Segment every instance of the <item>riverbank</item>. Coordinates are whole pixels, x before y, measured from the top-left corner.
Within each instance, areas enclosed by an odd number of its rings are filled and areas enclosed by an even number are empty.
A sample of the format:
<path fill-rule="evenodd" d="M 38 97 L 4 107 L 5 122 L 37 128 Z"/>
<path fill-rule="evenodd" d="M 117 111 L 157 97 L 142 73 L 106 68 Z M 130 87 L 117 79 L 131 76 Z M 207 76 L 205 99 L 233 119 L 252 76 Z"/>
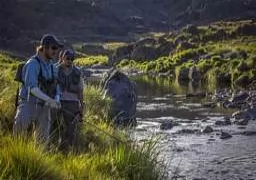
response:
<path fill-rule="evenodd" d="M 151 37 L 142 40 L 117 49 L 112 60 L 112 64 L 116 64 L 119 68 L 128 68 L 141 70 L 149 74 L 168 77 L 178 80 L 179 82 L 190 81 L 202 81 L 208 83 L 223 84 L 241 86 L 245 86 L 256 80 L 256 70 L 255 72 L 256 58 L 255 56 L 256 52 L 256 33 L 256 23 L 252 20 L 245 21 L 218 22 L 203 26 L 192 25 L 157 38 Z"/>
<path fill-rule="evenodd" d="M 57 151 L 54 147 L 46 151 L 43 145 L 36 143 L 33 136 L 28 139 L 20 138 L 16 139 L 10 136 L 13 123 L 13 119 L 15 112 L 15 93 L 18 86 L 13 80 L 15 71 L 17 67 L 18 61 L 5 54 L 0 54 L 0 68 L 2 73 L 0 77 L 1 83 L 0 106 L 1 104 L 0 115 L 0 146 L 1 150 L 0 155 L 0 179 L 20 179 L 24 178 L 29 179 L 153 179 L 163 179 L 165 173 L 162 164 L 158 161 L 154 142 L 148 142 L 139 147 L 135 142 L 130 141 L 128 134 L 123 130 L 117 129 L 112 126 L 108 117 L 108 113 L 110 109 L 111 100 L 108 98 L 103 99 L 102 93 L 98 87 L 87 85 L 85 91 L 86 110 L 83 117 L 84 123 L 80 125 L 80 131 L 77 144 L 73 151 L 66 156 Z M 105 133 L 109 134 L 115 138 L 110 137 Z M 99 128 L 105 132 L 99 131 Z"/>

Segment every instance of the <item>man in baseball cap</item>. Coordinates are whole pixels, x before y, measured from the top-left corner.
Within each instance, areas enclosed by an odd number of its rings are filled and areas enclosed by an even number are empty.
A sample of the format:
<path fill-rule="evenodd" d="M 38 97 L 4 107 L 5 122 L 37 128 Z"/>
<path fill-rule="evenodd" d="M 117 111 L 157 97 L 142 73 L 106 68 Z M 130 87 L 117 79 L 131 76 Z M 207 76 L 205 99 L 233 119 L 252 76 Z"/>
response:
<path fill-rule="evenodd" d="M 13 131 L 15 135 L 27 135 L 27 131 L 30 124 L 35 121 L 38 126 L 37 130 L 38 140 L 45 142 L 49 139 L 49 135 L 50 125 L 51 120 L 50 113 L 51 109 L 59 109 L 61 105 L 57 97 L 60 95 L 57 86 L 57 78 L 54 70 L 52 61 L 57 54 L 59 48 L 63 46 L 54 35 L 45 34 L 41 39 L 40 44 L 37 48 L 36 54 L 31 57 L 22 68 L 22 86 L 19 95 L 19 102 L 16 113 L 14 126 Z"/>
<path fill-rule="evenodd" d="M 43 36 L 40 42 L 40 45 L 45 46 L 54 46 L 60 48 L 62 48 L 64 46 L 56 37 L 56 36 L 49 34 L 47 34 Z"/>

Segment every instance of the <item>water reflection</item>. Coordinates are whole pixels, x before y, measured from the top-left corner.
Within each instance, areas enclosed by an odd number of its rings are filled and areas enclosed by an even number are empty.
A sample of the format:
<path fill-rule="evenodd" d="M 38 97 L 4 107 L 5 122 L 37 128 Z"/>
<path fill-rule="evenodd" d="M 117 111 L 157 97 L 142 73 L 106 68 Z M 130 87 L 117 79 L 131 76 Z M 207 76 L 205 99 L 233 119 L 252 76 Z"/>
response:
<path fill-rule="evenodd" d="M 160 134 L 164 135 L 160 142 L 161 150 L 160 156 L 167 161 L 170 178 L 175 177 L 172 171 L 177 171 L 176 177 L 179 179 L 199 179 L 203 178 L 210 179 L 241 179 L 256 178 L 256 172 L 251 170 L 256 168 L 256 163 L 255 158 L 252 159 L 248 157 L 255 157 L 256 141 L 255 137 L 236 135 L 245 129 L 240 129 L 235 125 L 225 126 L 216 126 L 215 123 L 218 120 L 224 120 L 224 116 L 229 116 L 235 111 L 225 109 L 220 107 L 208 108 L 202 106 L 202 103 L 212 101 L 211 96 L 190 97 L 186 97 L 186 94 L 193 93 L 207 92 L 206 94 L 213 93 L 217 86 L 213 84 L 205 85 L 201 83 L 179 83 L 168 78 L 163 78 L 144 76 L 131 78 L 136 82 L 139 96 L 139 102 L 137 107 L 138 127 L 132 133 L 132 137 L 139 140 L 144 139 Z M 166 121 L 172 121 L 177 123 L 178 125 L 167 131 L 161 131 L 159 127 L 161 123 Z M 220 131 L 226 131 L 234 134 L 231 139 L 222 141 L 219 137 Z M 214 133 L 206 134 L 194 133 L 192 131 L 199 132 L 206 126 L 210 126 L 214 129 Z M 256 123 L 252 122 L 246 129 L 249 130 L 256 130 Z"/>
<path fill-rule="evenodd" d="M 207 85 L 203 84 L 200 82 L 189 82 L 183 81 L 185 82 L 179 82 L 171 78 L 167 78 L 148 76 L 139 76 L 135 77 L 131 77 L 132 80 L 136 81 L 139 87 L 138 87 L 142 92 L 140 93 L 146 93 L 147 95 L 162 96 L 168 92 L 169 93 L 181 94 L 192 93 L 205 92 L 209 92 L 213 93 L 216 87 L 216 85 L 210 84 L 212 85 Z M 149 93 L 148 89 L 149 90 L 151 91 Z"/>

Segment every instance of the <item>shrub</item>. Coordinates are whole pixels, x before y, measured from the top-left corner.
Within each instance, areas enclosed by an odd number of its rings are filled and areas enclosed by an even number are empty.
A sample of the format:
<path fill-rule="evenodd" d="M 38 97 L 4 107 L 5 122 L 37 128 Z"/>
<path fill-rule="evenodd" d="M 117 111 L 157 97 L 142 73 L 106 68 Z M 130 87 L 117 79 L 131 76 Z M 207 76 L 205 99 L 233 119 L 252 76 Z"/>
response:
<path fill-rule="evenodd" d="M 108 61 L 108 57 L 107 56 L 103 56 L 99 55 L 100 56 L 91 56 L 80 58 L 75 59 L 74 63 L 78 66 L 88 66 L 96 64 L 100 64 L 98 63 L 105 65 L 107 65 Z"/>

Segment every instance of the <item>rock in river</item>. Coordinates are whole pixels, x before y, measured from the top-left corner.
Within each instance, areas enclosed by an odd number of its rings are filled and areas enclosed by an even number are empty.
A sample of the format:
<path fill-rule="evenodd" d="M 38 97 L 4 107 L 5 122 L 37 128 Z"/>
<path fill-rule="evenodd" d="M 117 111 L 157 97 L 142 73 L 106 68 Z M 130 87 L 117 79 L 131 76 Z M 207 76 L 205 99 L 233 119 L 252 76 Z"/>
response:
<path fill-rule="evenodd" d="M 136 122 L 135 118 L 137 99 L 137 94 L 135 84 L 131 81 L 129 79 L 126 75 L 115 69 L 111 69 L 107 74 L 103 80 L 103 82 L 101 83 L 103 87 L 104 93 L 112 98 L 112 107 L 111 118 L 115 121 L 114 123 L 118 125 L 129 125 L 132 123 Z"/>
<path fill-rule="evenodd" d="M 162 130 L 166 130 L 174 128 L 172 127 L 174 126 L 172 121 L 169 121 L 161 123 L 160 128 Z"/>
<path fill-rule="evenodd" d="M 215 126 L 216 125 L 222 126 L 231 125 L 231 120 L 230 119 L 226 119 L 224 120 L 218 120 L 215 122 Z"/>
<path fill-rule="evenodd" d="M 206 126 L 202 131 L 202 133 L 212 133 L 213 132 L 213 128 L 210 126 Z"/>
<path fill-rule="evenodd" d="M 232 138 L 232 135 L 228 134 L 230 133 L 225 132 L 221 132 L 220 140 L 221 139 L 227 139 Z"/>

